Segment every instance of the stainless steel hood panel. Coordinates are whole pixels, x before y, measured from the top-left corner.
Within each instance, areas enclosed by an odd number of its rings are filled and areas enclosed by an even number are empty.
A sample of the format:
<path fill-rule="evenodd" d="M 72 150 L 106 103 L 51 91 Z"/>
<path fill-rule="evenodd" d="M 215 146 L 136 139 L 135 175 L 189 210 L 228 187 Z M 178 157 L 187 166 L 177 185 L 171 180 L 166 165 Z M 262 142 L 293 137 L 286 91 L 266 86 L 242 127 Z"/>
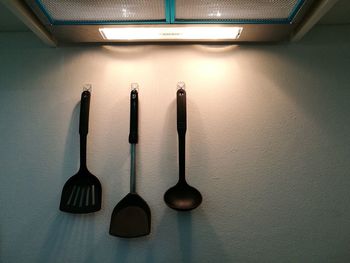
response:
<path fill-rule="evenodd" d="M 97 25 L 72 25 L 66 26 L 53 26 L 51 29 L 52 34 L 62 43 L 105 43 L 126 42 L 124 41 L 117 41 L 109 42 L 103 39 L 101 35 L 98 33 L 101 26 Z M 268 25 L 249 25 L 237 24 L 237 26 L 243 26 L 244 30 L 237 42 L 262 42 L 279 41 L 288 40 L 291 31 L 293 27 L 292 25 L 280 25 L 276 24 Z M 136 27 L 132 25 L 105 25 L 104 28 L 129 27 Z M 168 42 L 170 41 L 158 40 L 154 40 L 150 39 L 142 42 Z M 195 42 L 191 40 L 172 40 L 172 42 Z M 141 27 L 160 27 L 160 25 L 147 25 Z M 205 42 L 216 42 L 216 40 L 210 39 L 206 39 Z M 223 24 L 222 27 L 226 27 L 230 25 Z M 185 27 L 189 25 L 181 25 L 181 27 Z M 202 25 L 194 25 L 199 27 Z M 229 42 L 233 40 L 225 40 Z M 211 27 L 216 25 L 210 25 Z"/>
<path fill-rule="evenodd" d="M 232 42 L 261 42 L 289 40 L 292 34 L 302 23 L 304 19 L 319 1 L 313 0 L 221 0 L 210 1 L 204 0 L 112 0 L 101 0 L 97 1 L 89 0 L 77 0 L 73 1 L 63 0 L 56 1 L 52 0 L 25 0 L 23 1 L 39 20 L 46 29 L 59 44 L 72 43 L 111 43 L 111 41 L 103 39 L 99 31 L 99 27 L 158 27 L 189 26 L 200 27 L 204 25 L 225 27 L 230 26 L 238 26 L 244 28 L 238 40 L 226 40 Z M 161 42 L 165 40 L 150 39 L 142 42 Z M 183 42 L 194 41 L 183 39 L 185 40 L 173 40 Z M 204 41 L 216 41 L 211 38 Z"/>

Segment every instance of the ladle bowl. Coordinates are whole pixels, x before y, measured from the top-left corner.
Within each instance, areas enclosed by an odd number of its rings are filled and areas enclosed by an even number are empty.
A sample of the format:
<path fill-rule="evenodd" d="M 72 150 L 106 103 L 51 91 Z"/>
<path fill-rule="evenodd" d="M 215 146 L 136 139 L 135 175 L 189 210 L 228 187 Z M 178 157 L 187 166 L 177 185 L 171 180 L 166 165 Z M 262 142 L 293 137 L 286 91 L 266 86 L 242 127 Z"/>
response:
<path fill-rule="evenodd" d="M 200 192 L 195 188 L 189 185 L 185 182 L 179 182 L 174 186 L 172 187 L 167 190 L 164 196 L 164 200 L 169 207 L 176 210 L 182 211 L 186 211 L 191 210 L 196 208 L 200 205 L 202 201 L 202 197 Z"/>

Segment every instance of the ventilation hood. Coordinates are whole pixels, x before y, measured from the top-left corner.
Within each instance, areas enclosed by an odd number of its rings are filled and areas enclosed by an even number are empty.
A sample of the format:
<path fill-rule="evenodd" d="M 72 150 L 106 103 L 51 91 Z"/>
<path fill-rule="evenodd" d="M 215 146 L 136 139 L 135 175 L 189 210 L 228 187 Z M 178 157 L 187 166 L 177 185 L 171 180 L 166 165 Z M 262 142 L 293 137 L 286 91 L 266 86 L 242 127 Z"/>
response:
<path fill-rule="evenodd" d="M 262 42 L 282 41 L 301 38 L 337 0 L 322 0 L 201 0 L 60 0 L 1 0 L 42 39 L 50 45 L 75 43 L 97 43 L 152 42 Z"/>

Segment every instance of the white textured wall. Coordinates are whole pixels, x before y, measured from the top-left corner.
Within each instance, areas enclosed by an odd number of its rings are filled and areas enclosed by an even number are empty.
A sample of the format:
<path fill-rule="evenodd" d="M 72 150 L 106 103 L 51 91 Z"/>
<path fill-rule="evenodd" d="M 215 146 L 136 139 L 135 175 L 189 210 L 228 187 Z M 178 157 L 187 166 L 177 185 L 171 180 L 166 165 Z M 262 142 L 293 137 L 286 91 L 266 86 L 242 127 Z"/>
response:
<path fill-rule="evenodd" d="M 44 46 L 29 33 L 0 35 L 0 262 L 216 262 L 350 262 L 350 53 L 350 27 L 319 27 L 300 43 L 287 45 L 205 46 L 171 46 L 71 47 L 52 49 Z M 140 83 L 140 137 L 138 149 L 138 191 L 152 209 L 152 234 L 147 237 L 130 240 L 119 239 L 108 235 L 110 216 L 113 208 L 129 189 L 129 147 L 127 138 L 129 126 L 129 86 L 132 81 Z M 91 171 L 101 179 L 103 190 L 103 206 L 101 211 L 93 215 L 81 216 L 65 214 L 58 210 L 62 184 L 77 171 L 79 154 L 78 119 L 80 94 L 84 83 L 93 83 L 88 151 L 88 164 Z M 187 169 L 188 181 L 202 192 L 204 201 L 201 207 L 191 213 L 179 213 L 167 208 L 163 201 L 163 193 L 177 181 L 177 146 L 175 97 L 176 83 L 181 80 L 186 82 L 188 100 Z"/>

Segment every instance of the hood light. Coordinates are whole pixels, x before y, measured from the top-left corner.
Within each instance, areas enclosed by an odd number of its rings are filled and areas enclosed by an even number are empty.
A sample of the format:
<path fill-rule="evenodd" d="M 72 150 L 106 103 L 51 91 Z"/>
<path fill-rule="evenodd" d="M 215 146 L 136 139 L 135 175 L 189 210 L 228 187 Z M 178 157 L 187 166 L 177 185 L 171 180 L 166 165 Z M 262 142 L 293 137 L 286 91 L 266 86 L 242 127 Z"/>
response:
<path fill-rule="evenodd" d="M 242 27 L 216 27 L 210 26 L 212 27 L 142 27 L 98 28 L 103 38 L 107 40 L 113 40 L 117 41 L 124 40 L 132 41 L 143 40 L 233 40 L 238 39 L 243 29 Z"/>

